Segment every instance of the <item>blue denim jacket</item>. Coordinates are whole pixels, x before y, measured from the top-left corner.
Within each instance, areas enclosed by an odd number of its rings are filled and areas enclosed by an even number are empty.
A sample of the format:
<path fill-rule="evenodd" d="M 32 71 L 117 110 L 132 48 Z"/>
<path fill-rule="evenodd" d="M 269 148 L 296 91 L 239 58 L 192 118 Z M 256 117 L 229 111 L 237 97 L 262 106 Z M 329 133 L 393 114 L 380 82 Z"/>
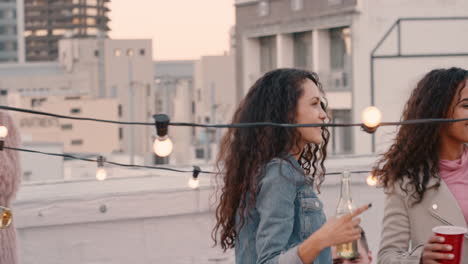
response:
<path fill-rule="evenodd" d="M 298 245 L 323 225 L 326 221 L 326 217 L 323 211 L 323 205 L 310 184 L 306 184 L 306 180 L 302 169 L 298 162 L 289 154 L 286 159 L 291 162 L 276 158 L 266 165 L 264 174 L 259 180 L 255 205 L 251 210 L 250 217 L 246 216 L 245 224 L 237 233 L 235 244 L 236 264 L 261 264 L 284 263 L 303 264 L 298 255 Z M 331 249 L 326 247 L 312 263 L 316 264 L 332 264 Z M 240 222 L 240 217 L 237 213 L 236 223 Z"/>

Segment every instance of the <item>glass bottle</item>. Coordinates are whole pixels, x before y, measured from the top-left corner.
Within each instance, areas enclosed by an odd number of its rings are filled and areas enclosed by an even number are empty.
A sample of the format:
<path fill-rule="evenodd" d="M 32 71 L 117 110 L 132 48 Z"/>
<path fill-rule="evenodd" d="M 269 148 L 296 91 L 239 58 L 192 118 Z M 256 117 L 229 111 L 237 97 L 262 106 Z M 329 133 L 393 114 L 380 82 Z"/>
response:
<path fill-rule="evenodd" d="M 354 209 L 354 208 L 351 196 L 351 187 L 350 178 L 351 174 L 346 171 L 342 174 L 341 185 L 341 192 L 340 197 L 336 211 L 336 216 L 339 217 L 351 213 Z M 357 257 L 359 254 L 358 252 L 357 241 L 350 242 L 341 244 L 336 246 L 337 255 L 342 258 L 349 259 Z"/>

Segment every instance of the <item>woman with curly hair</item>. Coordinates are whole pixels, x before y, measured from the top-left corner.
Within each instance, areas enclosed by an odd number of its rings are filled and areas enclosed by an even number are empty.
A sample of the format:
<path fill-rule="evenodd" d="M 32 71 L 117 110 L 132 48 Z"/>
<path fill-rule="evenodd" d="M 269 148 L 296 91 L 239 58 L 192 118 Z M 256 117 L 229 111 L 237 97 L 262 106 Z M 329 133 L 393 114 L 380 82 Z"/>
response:
<path fill-rule="evenodd" d="M 392 145 L 379 161 L 373 172 L 380 180 L 386 191 L 386 196 L 381 244 L 377 262 L 382 264 L 399 263 L 439 263 L 438 260 L 453 259 L 449 245 L 443 243 L 443 238 L 433 235 L 432 228 L 439 225 L 453 225 L 465 227 L 468 220 L 468 198 L 466 190 L 468 190 L 468 150 L 465 145 L 468 141 L 468 120 L 454 123 L 418 124 L 401 126 Z M 468 71 L 458 68 L 436 69 L 426 74 L 419 82 L 407 102 L 401 120 L 431 118 L 446 118 L 459 119 L 468 118 Z M 463 253 L 468 259 L 468 242 L 465 234 Z"/>
<path fill-rule="evenodd" d="M 322 203 L 318 198 L 314 190 L 314 184 L 317 190 L 324 178 L 325 171 L 324 164 L 329 133 L 325 127 L 290 128 L 266 126 L 252 128 L 230 128 L 222 139 L 218 160 L 218 168 L 222 168 L 223 183 L 219 203 L 216 210 L 217 222 L 213 230 L 213 237 L 215 244 L 219 243 L 224 250 L 235 248 L 236 263 L 248 264 L 253 263 L 306 263 L 327 264 L 332 263 L 330 246 L 360 239 L 359 219 L 354 218 L 369 207 L 366 205 L 347 215 L 326 221 Z M 322 89 L 316 74 L 296 69 L 278 69 L 267 73 L 254 84 L 240 104 L 233 118 L 232 123 L 268 122 L 296 124 L 311 123 L 324 123 L 327 118 Z"/>

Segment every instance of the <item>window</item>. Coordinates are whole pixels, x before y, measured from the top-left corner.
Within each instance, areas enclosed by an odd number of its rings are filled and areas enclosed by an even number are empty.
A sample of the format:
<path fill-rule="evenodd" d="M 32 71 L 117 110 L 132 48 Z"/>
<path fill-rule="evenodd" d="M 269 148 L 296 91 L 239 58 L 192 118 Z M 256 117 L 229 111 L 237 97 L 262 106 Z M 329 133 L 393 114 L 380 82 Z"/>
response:
<path fill-rule="evenodd" d="M 98 33 L 98 29 L 93 27 L 91 28 L 87 28 L 86 30 L 86 34 L 89 35 L 97 35 Z"/>
<path fill-rule="evenodd" d="M 264 73 L 274 69 L 276 66 L 277 61 L 276 54 L 276 36 L 264 36 L 266 37 L 261 37 L 259 38 L 260 46 L 260 69 L 262 73 Z"/>
<path fill-rule="evenodd" d="M 334 154 L 348 154 L 353 152 L 352 145 L 352 127 L 332 127 L 330 133 L 331 131 L 331 152 Z M 351 116 L 351 110 L 331 110 L 331 121 L 334 123 L 352 123 Z"/>
<path fill-rule="evenodd" d="M 350 89 L 350 83 L 349 78 L 351 70 L 351 33 L 349 27 L 344 27 L 340 28 L 335 28 L 330 30 L 330 59 L 331 71 L 329 77 L 329 82 L 330 82 L 328 86 L 332 89 Z"/>
<path fill-rule="evenodd" d="M 81 113 L 81 108 L 72 108 L 70 111 L 71 114 L 77 114 Z"/>
<path fill-rule="evenodd" d="M 95 50 L 94 52 L 94 56 L 97 57 L 99 57 L 99 50 Z"/>
<path fill-rule="evenodd" d="M 338 5 L 343 3 L 343 0 L 328 0 L 328 4 L 331 5 Z"/>
<path fill-rule="evenodd" d="M 34 98 L 32 99 L 31 100 L 31 107 L 34 107 L 41 106 L 43 102 L 44 103 L 47 99 L 45 98 Z"/>
<path fill-rule="evenodd" d="M 205 150 L 202 148 L 198 148 L 194 151 L 196 152 L 195 155 L 197 159 L 204 159 L 205 155 L 204 152 L 205 154 Z"/>
<path fill-rule="evenodd" d="M 294 33 L 293 35 L 294 51 L 293 49 L 294 55 L 294 66 L 298 68 L 307 69 L 312 70 L 312 32 L 300 32 L 298 33 Z"/>
<path fill-rule="evenodd" d="M 62 130 L 72 130 L 73 126 L 72 124 L 62 124 L 61 127 Z"/>
<path fill-rule="evenodd" d="M 345 65 L 351 54 L 351 35 L 349 27 L 345 27 L 339 28 L 330 29 L 330 51 L 331 69 L 341 69 L 345 68 Z"/>
<path fill-rule="evenodd" d="M 51 32 L 53 32 L 52 34 L 57 36 L 61 36 L 65 34 L 66 32 L 66 30 L 64 29 L 55 29 Z"/>
<path fill-rule="evenodd" d="M 86 15 L 89 16 L 96 16 L 98 13 L 96 8 L 87 8 L 86 11 Z"/>
<path fill-rule="evenodd" d="M 83 144 L 83 140 L 81 139 L 74 139 L 76 140 L 71 140 L 71 145 L 76 145 L 74 146 L 78 145 L 82 145 Z"/>
<path fill-rule="evenodd" d="M 86 18 L 86 24 L 89 25 L 95 25 L 96 23 L 96 22 L 95 18 Z"/>
<path fill-rule="evenodd" d="M 38 36 L 47 36 L 48 33 L 47 30 L 36 30 L 35 35 Z"/>
<path fill-rule="evenodd" d="M 303 9 L 303 0 L 291 0 L 291 9 L 294 11 L 298 11 Z"/>
<path fill-rule="evenodd" d="M 145 56 L 145 49 L 140 49 L 139 52 L 141 56 Z"/>
<path fill-rule="evenodd" d="M 121 126 L 119 129 L 119 140 L 123 140 L 124 134 L 123 129 Z"/>
<path fill-rule="evenodd" d="M 67 96 L 63 99 L 68 100 L 81 100 L 81 96 Z M 66 90 L 66 86 L 65 88 L 63 87 L 62 87 L 63 90 Z"/>
<path fill-rule="evenodd" d="M 196 110 L 196 106 L 195 101 L 192 101 L 192 114 L 195 114 Z"/>
<path fill-rule="evenodd" d="M 269 13 L 269 2 L 266 0 L 262 0 L 264 1 L 260 1 L 258 5 L 258 12 L 259 16 L 267 16 Z"/>
<path fill-rule="evenodd" d="M 121 117 L 123 116 L 123 107 L 120 103 L 118 106 L 118 116 Z"/>

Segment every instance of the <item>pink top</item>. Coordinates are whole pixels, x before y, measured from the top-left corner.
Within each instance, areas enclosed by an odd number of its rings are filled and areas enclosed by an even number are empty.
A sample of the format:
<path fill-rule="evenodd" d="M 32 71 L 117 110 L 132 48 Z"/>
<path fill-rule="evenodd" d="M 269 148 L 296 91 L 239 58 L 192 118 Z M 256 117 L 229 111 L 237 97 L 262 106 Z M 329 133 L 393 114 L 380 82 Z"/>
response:
<path fill-rule="evenodd" d="M 465 218 L 465 221 L 468 223 L 468 162 L 468 148 L 465 148 L 461 158 L 456 160 L 439 160 L 439 173 L 441 178 L 447 185 L 451 192 L 454 196 L 458 202 L 460 208 L 461 208 Z"/>

